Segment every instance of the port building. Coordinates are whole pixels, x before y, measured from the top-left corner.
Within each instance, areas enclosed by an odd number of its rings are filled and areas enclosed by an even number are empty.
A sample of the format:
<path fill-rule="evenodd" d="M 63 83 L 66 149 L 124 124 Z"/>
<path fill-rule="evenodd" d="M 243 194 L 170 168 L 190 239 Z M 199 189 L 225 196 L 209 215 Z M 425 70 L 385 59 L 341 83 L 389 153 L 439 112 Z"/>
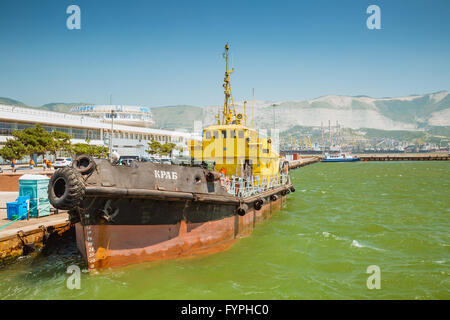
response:
<path fill-rule="evenodd" d="M 4 145 L 7 139 L 12 137 L 13 130 L 21 130 L 39 124 L 46 130 L 50 132 L 56 130 L 68 133 L 73 136 L 72 143 L 89 143 L 93 145 L 100 145 L 109 146 L 112 136 L 112 149 L 122 155 L 147 156 L 148 142 L 154 140 L 161 143 L 170 142 L 175 143 L 179 148 L 174 149 L 174 155 L 188 155 L 187 142 L 191 139 L 199 139 L 188 132 L 165 130 L 151 127 L 154 123 L 150 109 L 146 107 L 113 105 L 89 106 L 72 107 L 71 113 L 56 112 L 39 109 L 0 104 L 0 148 Z M 0 158 L 1 163 L 5 162 Z M 177 150 L 182 148 L 184 151 Z"/>

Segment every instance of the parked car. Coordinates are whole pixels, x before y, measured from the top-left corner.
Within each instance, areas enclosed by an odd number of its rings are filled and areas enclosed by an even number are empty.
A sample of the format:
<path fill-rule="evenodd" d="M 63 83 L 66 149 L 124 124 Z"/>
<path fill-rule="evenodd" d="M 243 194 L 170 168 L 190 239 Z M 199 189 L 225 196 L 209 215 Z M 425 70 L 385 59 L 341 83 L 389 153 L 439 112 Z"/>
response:
<path fill-rule="evenodd" d="M 132 164 L 130 163 L 139 159 L 139 157 L 137 156 L 121 156 L 119 159 L 119 164 L 128 166 Z"/>
<path fill-rule="evenodd" d="M 150 157 L 150 161 L 153 163 L 161 163 L 160 159 L 157 159 L 152 157 L 151 159 Z"/>
<path fill-rule="evenodd" d="M 72 164 L 72 159 L 70 158 L 56 158 L 56 160 L 54 164 L 54 168 L 56 169 L 58 168 L 62 168 L 67 166 L 71 166 Z"/>
<path fill-rule="evenodd" d="M 161 158 L 161 164 L 170 164 L 171 165 L 172 164 L 171 160 L 167 158 L 163 158 L 162 160 Z"/>

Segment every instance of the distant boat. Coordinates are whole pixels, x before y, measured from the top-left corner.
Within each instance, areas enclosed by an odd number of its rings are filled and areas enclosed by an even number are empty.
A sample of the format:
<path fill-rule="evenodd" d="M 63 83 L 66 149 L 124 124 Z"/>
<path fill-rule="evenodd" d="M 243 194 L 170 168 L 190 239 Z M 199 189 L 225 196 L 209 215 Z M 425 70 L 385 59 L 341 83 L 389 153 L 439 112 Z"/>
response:
<path fill-rule="evenodd" d="M 340 153 L 330 154 L 326 153 L 324 159 L 323 157 L 322 162 L 349 162 L 360 161 L 360 159 L 349 154 L 343 153 L 342 152 Z"/>

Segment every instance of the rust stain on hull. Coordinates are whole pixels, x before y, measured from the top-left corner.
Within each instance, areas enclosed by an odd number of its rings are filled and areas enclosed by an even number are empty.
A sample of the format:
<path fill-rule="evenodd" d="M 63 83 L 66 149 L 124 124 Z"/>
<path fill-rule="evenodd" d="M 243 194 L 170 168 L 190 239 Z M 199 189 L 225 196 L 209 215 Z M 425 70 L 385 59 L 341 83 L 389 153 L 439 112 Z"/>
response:
<path fill-rule="evenodd" d="M 286 200 L 286 196 L 281 196 L 277 200 L 267 203 L 259 210 L 251 210 L 244 216 L 235 215 L 218 220 L 199 223 L 191 223 L 184 221 L 174 225 L 91 225 L 83 226 L 79 223 L 76 224 L 77 246 L 87 262 L 90 270 L 119 267 L 142 262 L 180 258 L 194 255 L 215 253 L 226 249 L 241 237 L 248 236 L 253 230 L 256 224 L 267 219 L 276 211 L 281 209 Z"/>

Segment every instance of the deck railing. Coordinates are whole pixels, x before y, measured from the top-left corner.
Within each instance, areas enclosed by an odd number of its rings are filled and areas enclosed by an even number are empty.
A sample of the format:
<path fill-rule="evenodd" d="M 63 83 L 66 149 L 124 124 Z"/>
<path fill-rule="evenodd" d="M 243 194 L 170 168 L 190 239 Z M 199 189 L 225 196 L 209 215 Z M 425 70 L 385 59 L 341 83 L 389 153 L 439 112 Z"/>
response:
<path fill-rule="evenodd" d="M 282 173 L 284 174 L 272 175 L 262 175 L 254 176 L 247 178 L 237 176 L 223 177 L 225 181 L 225 185 L 228 193 L 237 197 L 246 197 L 262 193 L 262 192 L 276 188 L 282 185 L 288 184 L 290 182 L 290 178 L 288 174 Z"/>

